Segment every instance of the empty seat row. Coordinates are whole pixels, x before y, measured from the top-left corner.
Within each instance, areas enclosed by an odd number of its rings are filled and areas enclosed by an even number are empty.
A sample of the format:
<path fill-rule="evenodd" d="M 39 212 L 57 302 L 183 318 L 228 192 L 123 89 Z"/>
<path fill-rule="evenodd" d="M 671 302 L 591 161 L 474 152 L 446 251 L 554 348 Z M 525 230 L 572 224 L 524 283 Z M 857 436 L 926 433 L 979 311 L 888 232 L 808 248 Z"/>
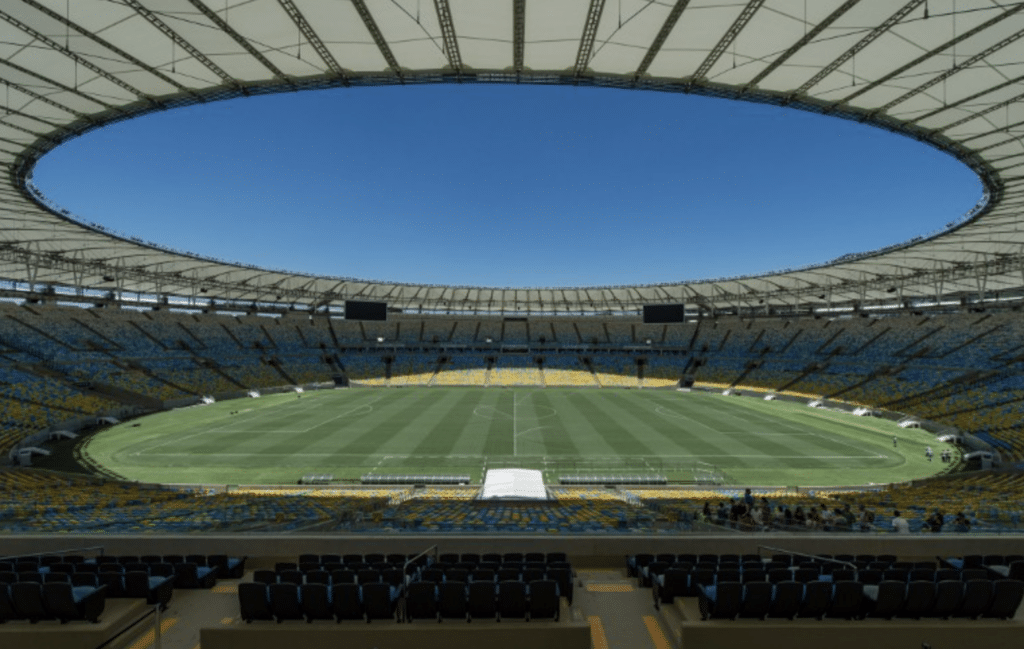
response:
<path fill-rule="evenodd" d="M 238 585 L 238 593 L 241 616 L 247 623 L 257 620 L 275 620 L 280 623 L 286 620 L 335 620 L 340 623 L 344 620 L 354 620 L 395 619 L 399 589 L 385 583 L 371 583 L 367 584 L 341 583 L 331 585 L 312 583 L 305 584 L 245 582 Z"/>
<path fill-rule="evenodd" d="M 105 608 L 106 590 L 105 586 L 75 586 L 66 582 L 50 582 L 44 584 L 28 581 L 9 584 L 0 582 L 0 624 L 12 620 L 29 620 L 32 624 L 44 620 L 59 620 L 62 624 L 72 620 L 85 620 L 96 623 Z"/>
<path fill-rule="evenodd" d="M 60 570 L 66 572 L 86 571 L 97 572 L 100 566 L 116 564 L 124 565 L 142 563 L 168 563 L 174 565 L 182 563 L 193 563 L 201 567 L 220 567 L 220 574 L 225 577 L 242 577 L 246 557 L 230 557 L 224 554 L 203 555 L 199 554 L 182 555 L 178 554 L 166 555 L 102 555 L 94 557 L 86 557 L 82 555 L 43 555 L 0 561 L 0 571 L 12 571 L 45 570 L 60 566 Z"/>
<path fill-rule="evenodd" d="M 396 568 L 381 571 L 369 569 L 356 571 L 350 570 L 337 570 L 330 572 L 324 570 L 304 572 L 297 570 L 286 570 L 279 572 L 264 570 L 256 570 L 253 574 L 253 581 L 263 583 L 268 585 L 276 583 L 291 583 L 297 585 L 302 585 L 308 583 L 318 583 L 330 586 L 339 583 L 355 583 L 359 584 L 376 583 L 387 583 L 393 586 L 401 586 L 406 580 L 401 570 Z"/>
<path fill-rule="evenodd" d="M 452 619 L 469 621 L 473 619 L 526 619 L 559 618 L 559 585 L 553 580 L 538 580 L 527 583 L 520 581 L 505 581 L 498 583 L 487 581 L 464 582 L 450 581 L 439 584 L 427 581 L 410 583 L 408 587 L 405 610 L 407 620 L 425 619 L 432 620 Z"/>
<path fill-rule="evenodd" d="M 940 582 L 920 581 L 884 581 L 876 585 L 866 585 L 856 581 L 755 583 L 724 582 L 699 587 L 699 605 L 703 619 L 716 618 L 725 619 L 779 617 L 791 619 L 795 617 L 821 619 L 825 617 L 846 619 L 907 617 L 914 618 L 930 617 L 943 618 L 955 617 L 972 618 L 984 617 L 1006 619 L 1012 618 L 1024 597 L 1024 583 L 1014 580 L 971 580 L 966 582 L 949 580 Z"/>

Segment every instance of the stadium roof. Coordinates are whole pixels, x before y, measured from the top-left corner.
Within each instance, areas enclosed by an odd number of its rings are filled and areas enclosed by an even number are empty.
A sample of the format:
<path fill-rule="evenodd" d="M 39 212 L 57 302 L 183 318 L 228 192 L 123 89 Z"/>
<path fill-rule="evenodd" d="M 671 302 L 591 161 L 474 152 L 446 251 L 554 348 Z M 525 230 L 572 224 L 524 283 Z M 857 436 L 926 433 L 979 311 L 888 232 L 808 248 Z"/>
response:
<path fill-rule="evenodd" d="M 381 299 L 398 308 L 507 313 L 634 311 L 644 304 L 683 302 L 709 308 L 807 307 L 815 305 L 905 301 L 1021 291 L 1024 286 L 1024 234 L 1020 227 L 1024 180 L 1024 3 L 989 0 L 748 0 L 254 0 L 10 0 L 0 5 L 0 163 L 9 172 L 0 186 L 0 278 L 40 285 L 115 289 L 128 292 L 319 306 L 347 299 Z M 239 96 L 328 87 L 436 82 L 482 82 L 591 85 L 701 94 L 788 106 L 867 123 L 921 140 L 957 157 L 979 174 L 986 192 L 976 209 L 964 216 L 936 215 L 936 222 L 950 221 L 942 232 L 870 253 L 841 258 L 819 266 L 748 277 L 601 288 L 510 289 L 391 283 L 267 270 L 177 252 L 81 222 L 46 201 L 30 184 L 33 163 L 61 142 L 108 123 L 159 110 Z"/>

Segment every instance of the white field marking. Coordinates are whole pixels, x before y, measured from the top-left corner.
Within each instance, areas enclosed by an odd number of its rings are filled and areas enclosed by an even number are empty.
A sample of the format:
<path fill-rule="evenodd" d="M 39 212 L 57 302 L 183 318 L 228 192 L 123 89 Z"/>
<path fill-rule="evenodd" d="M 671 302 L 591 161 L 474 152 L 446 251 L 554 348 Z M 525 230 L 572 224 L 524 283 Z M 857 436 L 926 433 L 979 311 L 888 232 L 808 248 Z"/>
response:
<path fill-rule="evenodd" d="M 212 429 L 197 432 L 183 437 L 176 437 L 172 439 L 146 448 L 140 451 L 130 454 L 133 457 L 138 457 L 144 454 L 147 456 L 169 456 L 169 454 L 154 454 L 149 452 L 154 449 L 176 443 L 202 435 L 221 432 L 228 434 L 242 433 L 249 432 L 244 430 L 232 430 L 228 431 L 222 430 L 234 424 L 238 420 L 237 418 L 226 424 Z M 349 412 L 345 412 L 320 424 L 326 423 L 335 419 L 341 416 L 345 416 Z M 305 433 L 318 426 L 314 426 L 303 431 L 299 431 L 289 434 Z M 356 411 L 365 406 L 369 406 L 369 404 L 361 404 L 352 411 Z M 219 455 L 226 456 L 226 454 L 210 453 L 204 453 L 204 455 Z M 172 454 L 175 455 L 194 455 L 194 453 L 187 453 L 185 454 Z M 374 401 L 378 400 L 384 396 L 383 394 L 374 399 Z"/>
<path fill-rule="evenodd" d="M 479 416 L 487 420 L 493 420 L 497 418 L 497 414 L 507 418 L 511 418 L 511 414 L 496 410 L 496 406 L 483 405 L 475 407 L 473 411 L 473 415 Z M 489 416 L 481 413 L 480 409 L 485 411 L 490 410 L 493 414 Z"/>
<path fill-rule="evenodd" d="M 371 404 L 385 397 L 387 393 L 383 393 L 378 396 L 367 403 L 361 404 L 352 409 L 348 410 L 308 428 L 305 432 L 311 431 L 339 418 L 351 415 L 364 408 L 369 407 L 371 413 L 373 409 Z"/>
<path fill-rule="evenodd" d="M 785 418 L 780 417 L 774 421 L 780 422 L 783 426 L 793 429 L 800 430 L 803 434 L 818 437 L 828 442 L 836 443 L 863 453 L 872 453 L 872 449 L 865 449 L 848 442 L 836 438 L 828 437 L 818 432 L 805 430 L 797 424 Z M 876 453 L 866 457 L 877 459 L 884 459 L 888 456 Z M 844 422 L 836 422 L 839 423 L 846 423 Z"/>

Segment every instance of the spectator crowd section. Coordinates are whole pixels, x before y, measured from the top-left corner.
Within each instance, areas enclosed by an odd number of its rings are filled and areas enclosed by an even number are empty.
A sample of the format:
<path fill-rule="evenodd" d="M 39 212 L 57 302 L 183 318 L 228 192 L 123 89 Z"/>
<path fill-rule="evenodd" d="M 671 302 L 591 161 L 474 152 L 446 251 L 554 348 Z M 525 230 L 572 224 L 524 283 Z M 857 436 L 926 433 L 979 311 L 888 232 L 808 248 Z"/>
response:
<path fill-rule="evenodd" d="M 395 315 L 391 322 L 369 323 L 295 313 L 270 317 L 47 305 L 18 305 L 0 302 L 0 444 L 10 444 L 10 438 L 80 416 L 133 408 L 152 408 L 174 400 L 280 386 L 329 382 L 339 376 L 369 386 L 560 386 L 646 388 L 678 386 L 681 381 L 707 387 L 744 387 L 816 398 L 823 397 L 911 414 L 980 434 L 1013 459 L 1024 460 L 1024 447 L 1018 439 L 1024 406 L 1024 326 L 1016 312 L 793 319 L 708 318 L 674 325 L 649 325 L 631 317 L 502 318 Z"/>
<path fill-rule="evenodd" d="M 975 473 L 963 479 L 950 478 L 865 492 L 792 493 L 788 490 L 754 490 L 755 505 L 738 515 L 734 506 L 744 498 L 743 489 L 621 487 L 617 488 L 550 487 L 551 501 L 542 502 L 478 501 L 476 487 L 243 487 L 181 490 L 168 487 L 85 478 L 34 469 L 0 470 L 0 489 L 10 497 L 0 505 L 0 534 L 62 533 L 111 534 L 221 532 L 289 533 L 294 532 L 403 533 L 590 534 L 628 535 L 640 532 L 671 535 L 690 532 L 758 533 L 763 532 L 896 534 L 891 522 L 897 509 L 913 534 L 967 534 L 1020 533 L 1024 479 L 1017 473 Z"/>
<path fill-rule="evenodd" d="M 719 317 L 667 325 L 644 324 L 638 317 L 460 317 L 392 314 L 388 322 L 368 323 L 297 312 L 267 316 L 81 307 L 68 304 L 21 304 L 0 301 L 0 456 L 5 458 L 22 439 L 39 431 L 59 429 L 63 422 L 143 412 L 206 396 L 240 396 L 251 390 L 348 380 L 353 384 L 385 387 L 464 385 L 490 387 L 672 388 L 683 383 L 709 388 L 735 388 L 830 399 L 918 416 L 977 435 L 1013 462 L 1024 463 L 1024 323 L 1016 311 L 796 319 Z M 912 506 L 942 509 L 945 516 L 960 511 L 990 526 L 1015 526 L 1022 515 L 1007 497 L 1021 491 L 1016 479 L 984 477 L 984 485 L 959 477 L 924 488 L 904 502 L 895 495 L 893 504 L 913 514 Z M 523 527 L 523 520 L 504 513 L 431 512 L 425 504 L 422 514 L 402 517 L 429 527 L 449 516 L 465 527 Z M 70 489 L 65 496 L 49 498 L 59 510 L 51 525 L 88 526 L 90 514 Z M 174 525 L 173 498 L 153 497 L 161 516 L 124 515 L 124 530 L 136 519 Z M 574 530 L 590 521 L 615 518 L 588 510 L 576 518 L 558 515 L 550 528 Z M 209 519 L 181 520 L 180 525 L 218 525 L 216 517 L 239 519 L 226 505 Z M 15 499 L 5 505 L 34 520 L 33 505 Z M 256 513 L 273 523 L 290 513 L 287 507 Z M 545 516 L 528 514 L 525 527 L 544 529 Z M 683 523 L 694 508 L 687 504 L 673 508 Z M 28 526 L 46 525 L 43 515 Z M 882 522 L 888 513 L 876 502 Z M 321 510 L 311 520 L 328 516 Z"/>

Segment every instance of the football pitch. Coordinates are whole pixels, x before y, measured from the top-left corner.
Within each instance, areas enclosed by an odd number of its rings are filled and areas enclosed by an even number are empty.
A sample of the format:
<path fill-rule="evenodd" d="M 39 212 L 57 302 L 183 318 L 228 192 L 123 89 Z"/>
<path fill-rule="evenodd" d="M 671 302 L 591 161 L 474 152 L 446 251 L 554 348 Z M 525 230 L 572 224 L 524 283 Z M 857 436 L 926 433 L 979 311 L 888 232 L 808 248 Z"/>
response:
<path fill-rule="evenodd" d="M 945 446 L 924 430 L 902 429 L 890 421 L 810 408 L 796 403 L 671 390 L 524 388 L 356 388 L 264 396 L 169 411 L 126 422 L 89 437 L 80 449 L 86 462 L 126 479 L 148 482 L 212 484 L 294 484 L 304 475 L 329 474 L 337 478 L 357 478 L 366 474 L 468 474 L 475 485 L 488 468 L 534 468 L 544 470 L 547 483 L 557 483 L 559 475 L 662 474 L 671 480 L 703 482 L 710 477 L 738 486 L 816 486 L 898 482 L 938 473 L 946 464 L 926 461 L 923 450 L 930 445 L 937 456 Z"/>

